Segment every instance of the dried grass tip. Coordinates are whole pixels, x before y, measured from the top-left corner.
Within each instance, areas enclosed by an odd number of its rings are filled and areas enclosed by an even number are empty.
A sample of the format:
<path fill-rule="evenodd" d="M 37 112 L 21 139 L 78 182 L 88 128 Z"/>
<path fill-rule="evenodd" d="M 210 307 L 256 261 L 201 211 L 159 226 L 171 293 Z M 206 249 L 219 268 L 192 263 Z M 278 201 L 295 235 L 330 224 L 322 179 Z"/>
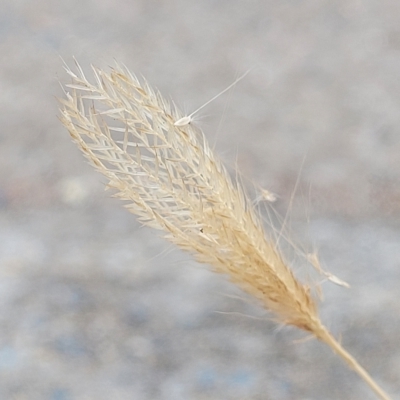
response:
<path fill-rule="evenodd" d="M 197 261 L 211 265 L 216 272 L 226 274 L 234 282 L 261 301 L 280 323 L 297 327 L 310 333 L 327 344 L 347 361 L 368 383 L 381 398 L 388 398 L 351 356 L 343 350 L 322 324 L 318 316 L 316 304 L 310 293 L 310 288 L 297 280 L 273 242 L 264 231 L 260 218 L 239 182 L 232 181 L 224 166 L 210 147 L 202 131 L 191 123 L 193 115 L 213 99 L 188 116 L 184 116 L 175 105 L 168 102 L 144 80 L 141 81 L 124 66 L 117 65 L 108 72 L 92 67 L 94 84 L 87 79 L 81 67 L 76 63 L 77 74 L 65 65 L 72 82 L 66 85 L 65 98 L 61 100 L 61 120 L 70 133 L 72 139 L 92 165 L 107 178 L 108 186 L 114 189 L 115 195 L 123 200 L 128 210 L 137 215 L 142 223 L 162 231 L 167 239 L 181 248 L 193 254 Z M 274 201 L 267 191 L 268 201 Z"/>

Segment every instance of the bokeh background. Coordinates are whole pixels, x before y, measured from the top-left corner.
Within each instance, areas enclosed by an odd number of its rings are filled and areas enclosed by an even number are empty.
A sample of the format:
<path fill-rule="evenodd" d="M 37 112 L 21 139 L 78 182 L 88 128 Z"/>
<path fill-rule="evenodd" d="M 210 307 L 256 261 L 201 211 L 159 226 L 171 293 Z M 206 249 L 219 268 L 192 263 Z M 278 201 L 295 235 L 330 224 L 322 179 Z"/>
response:
<path fill-rule="evenodd" d="M 103 190 L 104 180 L 87 165 L 59 122 L 56 97 L 63 96 L 58 82 L 68 82 L 60 56 L 71 66 L 74 55 L 88 72 L 91 63 L 106 68 L 117 60 L 146 78 L 190 113 L 250 68 L 254 68 L 237 86 L 203 110 L 198 122 L 225 163 L 236 166 L 248 177 L 250 191 L 255 183 L 279 195 L 274 207 L 284 215 L 289 207 L 291 238 L 311 252 L 317 249 L 325 268 L 351 284 L 351 290 L 323 282 L 322 318 L 344 345 L 391 395 L 400 394 L 400 230 L 400 2 L 393 0 L 215 1 L 98 0 L 94 1 L 2 0 L 0 8 L 0 398 L 17 400 L 188 399 L 374 399 L 367 386 L 324 346 L 294 330 L 275 325 L 261 307 L 228 282 L 167 244 L 157 233 L 144 227 Z M 309 271 L 302 260 L 294 259 L 294 269 L 307 278 Z"/>

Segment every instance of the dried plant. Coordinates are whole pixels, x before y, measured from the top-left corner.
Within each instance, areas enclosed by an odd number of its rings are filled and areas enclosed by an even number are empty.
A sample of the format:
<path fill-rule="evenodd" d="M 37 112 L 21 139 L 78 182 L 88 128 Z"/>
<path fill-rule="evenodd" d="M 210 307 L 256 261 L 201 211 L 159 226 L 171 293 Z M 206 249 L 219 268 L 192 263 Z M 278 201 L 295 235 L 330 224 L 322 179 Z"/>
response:
<path fill-rule="evenodd" d="M 186 118 L 175 106 L 165 101 L 159 92 L 153 90 L 145 81 L 141 82 L 124 67 L 117 66 L 108 73 L 93 67 L 95 85 L 87 80 L 81 67 L 77 63 L 77 75 L 66 66 L 66 70 L 72 79 L 65 99 L 61 99 L 61 119 L 74 141 L 92 165 L 108 178 L 108 186 L 114 189 L 117 196 L 126 202 L 126 207 L 146 225 L 164 231 L 167 239 L 183 249 L 192 253 L 198 262 L 210 264 L 216 272 L 228 275 L 230 279 L 261 301 L 280 323 L 294 326 L 308 332 L 327 344 L 355 370 L 381 399 L 389 398 L 352 356 L 348 354 L 323 325 L 318 315 L 316 305 L 310 293 L 310 288 L 297 280 L 283 258 L 273 240 L 269 240 L 263 229 L 261 221 L 239 182 L 233 181 L 220 161 L 214 154 L 201 130 L 191 123 L 179 124 Z"/>

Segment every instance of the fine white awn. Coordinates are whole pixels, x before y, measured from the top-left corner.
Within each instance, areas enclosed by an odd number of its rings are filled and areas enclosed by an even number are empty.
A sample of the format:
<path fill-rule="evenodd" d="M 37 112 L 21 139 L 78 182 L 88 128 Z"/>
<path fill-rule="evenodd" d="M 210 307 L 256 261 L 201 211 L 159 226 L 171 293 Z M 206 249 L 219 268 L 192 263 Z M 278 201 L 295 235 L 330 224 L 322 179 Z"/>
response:
<path fill-rule="evenodd" d="M 230 89 L 246 76 L 252 69 L 252 68 L 246 72 L 238 78 L 235 81 L 222 91 L 209 100 L 189 115 L 183 117 L 175 121 L 174 125 L 177 126 L 185 126 L 189 124 L 193 121 L 193 117 L 196 113 L 202 109 L 214 100 Z"/>

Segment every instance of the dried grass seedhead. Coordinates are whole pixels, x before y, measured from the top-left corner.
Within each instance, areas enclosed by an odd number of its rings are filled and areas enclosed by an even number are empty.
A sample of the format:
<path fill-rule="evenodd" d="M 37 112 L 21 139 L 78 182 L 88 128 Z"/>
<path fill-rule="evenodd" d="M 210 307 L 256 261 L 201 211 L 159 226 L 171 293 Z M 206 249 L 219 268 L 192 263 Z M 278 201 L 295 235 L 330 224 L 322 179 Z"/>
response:
<path fill-rule="evenodd" d="M 165 101 L 159 92 L 152 89 L 145 80 L 141 82 L 124 67 L 118 65 L 108 73 L 93 67 L 94 83 L 88 81 L 77 63 L 77 74 L 65 67 L 72 79 L 65 99 L 61 99 L 61 121 L 65 125 L 74 141 L 92 165 L 108 178 L 108 186 L 115 190 L 115 195 L 125 201 L 126 207 L 145 224 L 165 232 L 166 238 L 183 249 L 192 253 L 199 262 L 210 264 L 218 272 L 228 275 L 230 279 L 261 300 L 265 306 L 281 323 L 298 327 L 311 333 L 326 343 L 360 374 L 380 398 L 389 399 L 367 373 L 341 346 L 322 325 L 308 287 L 302 284 L 294 277 L 274 243 L 265 234 L 259 218 L 239 182 L 233 182 L 219 159 L 215 156 L 202 132 L 193 123 L 178 123 L 186 118 L 174 105 Z"/>
<path fill-rule="evenodd" d="M 227 274 L 232 280 L 263 301 L 267 309 L 273 312 L 280 321 L 313 332 L 319 324 L 315 305 L 308 288 L 297 281 L 272 242 L 267 240 L 259 219 L 239 182 L 233 182 L 219 159 L 215 156 L 202 132 L 193 123 L 178 127 L 175 122 L 183 118 L 183 114 L 174 106 L 165 101 L 158 91 L 153 90 L 145 81 L 141 82 L 125 68 L 117 66 L 108 73 L 93 67 L 94 84 L 89 83 L 78 64 L 78 75 L 66 68 L 73 81 L 66 86 L 71 90 L 61 102 L 63 106 L 61 120 L 70 132 L 72 138 L 94 167 L 108 178 L 108 186 L 116 190 L 116 195 L 126 202 L 126 206 L 132 213 L 137 214 L 143 223 L 166 232 L 166 238 L 183 249 L 192 252 L 198 261 L 212 265 L 217 272 Z"/>

